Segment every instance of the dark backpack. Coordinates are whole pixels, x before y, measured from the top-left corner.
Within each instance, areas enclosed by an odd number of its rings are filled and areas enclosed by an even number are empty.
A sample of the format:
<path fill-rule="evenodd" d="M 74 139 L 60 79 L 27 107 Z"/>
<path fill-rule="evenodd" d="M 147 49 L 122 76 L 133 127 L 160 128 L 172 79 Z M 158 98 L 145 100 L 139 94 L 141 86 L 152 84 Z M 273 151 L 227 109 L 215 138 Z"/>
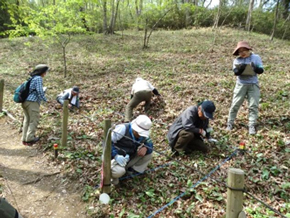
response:
<path fill-rule="evenodd" d="M 29 79 L 17 87 L 14 93 L 14 94 L 13 98 L 14 102 L 19 103 L 23 103 L 27 98 L 29 94 L 29 90 L 30 84 L 33 78 L 34 77 L 30 77 Z"/>

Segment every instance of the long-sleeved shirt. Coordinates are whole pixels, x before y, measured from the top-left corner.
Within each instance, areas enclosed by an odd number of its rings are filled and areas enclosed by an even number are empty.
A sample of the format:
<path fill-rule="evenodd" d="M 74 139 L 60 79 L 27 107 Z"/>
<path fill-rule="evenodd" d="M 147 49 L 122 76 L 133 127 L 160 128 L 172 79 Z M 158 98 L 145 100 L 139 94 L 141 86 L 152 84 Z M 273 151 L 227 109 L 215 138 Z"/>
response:
<path fill-rule="evenodd" d="M 233 69 L 237 66 L 235 65 L 244 64 L 251 64 L 251 62 L 253 62 L 255 66 L 260 67 L 258 68 L 263 68 L 263 64 L 261 59 L 259 55 L 252 53 L 249 57 L 245 58 L 237 57 L 233 62 Z M 256 73 L 255 75 L 251 76 L 245 76 L 241 75 L 237 76 L 237 82 L 241 84 L 258 84 L 258 78 Z"/>
<path fill-rule="evenodd" d="M 45 101 L 46 102 L 47 100 L 45 96 L 45 94 L 43 90 L 43 81 L 41 76 L 34 76 L 32 80 L 31 81 L 29 89 L 29 94 L 26 100 L 27 101 L 38 102 L 40 105 L 41 101 Z"/>
<path fill-rule="evenodd" d="M 117 149 L 115 146 L 116 145 L 117 147 L 119 141 L 124 137 L 126 132 L 126 128 L 125 124 L 120 124 L 115 127 L 111 134 L 112 146 L 112 150 L 111 157 L 114 158 L 118 153 L 119 149 L 123 149 L 119 145 Z M 141 136 L 137 139 L 135 137 L 130 123 L 129 125 L 129 135 L 133 142 L 137 143 L 137 146 L 135 147 L 139 147 L 140 145 L 139 143 L 143 142 L 147 149 L 146 155 L 147 154 L 149 154 L 153 152 L 153 144 L 150 138 L 151 137 L 145 138 Z M 137 153 L 137 150 L 136 151 Z"/>

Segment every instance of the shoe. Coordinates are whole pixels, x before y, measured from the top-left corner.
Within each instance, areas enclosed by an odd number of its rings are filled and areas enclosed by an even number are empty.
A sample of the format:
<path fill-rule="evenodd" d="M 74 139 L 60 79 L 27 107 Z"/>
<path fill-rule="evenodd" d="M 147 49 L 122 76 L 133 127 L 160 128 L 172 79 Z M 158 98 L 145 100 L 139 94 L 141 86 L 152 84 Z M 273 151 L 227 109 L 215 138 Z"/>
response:
<path fill-rule="evenodd" d="M 229 131 L 231 131 L 233 129 L 233 125 L 230 123 L 228 123 L 227 126 L 226 130 Z"/>
<path fill-rule="evenodd" d="M 128 168 L 126 173 L 130 176 L 135 176 L 133 175 L 141 174 L 135 170 L 131 167 Z"/>
<path fill-rule="evenodd" d="M 33 144 L 23 141 L 22 140 L 22 144 L 26 146 L 32 146 Z"/>
<path fill-rule="evenodd" d="M 250 127 L 249 125 L 249 134 L 251 135 L 255 135 L 256 133 L 255 126 L 251 125 Z"/>
<path fill-rule="evenodd" d="M 39 137 L 35 137 L 32 141 L 26 142 L 27 143 L 32 145 L 38 142 L 40 139 Z"/>

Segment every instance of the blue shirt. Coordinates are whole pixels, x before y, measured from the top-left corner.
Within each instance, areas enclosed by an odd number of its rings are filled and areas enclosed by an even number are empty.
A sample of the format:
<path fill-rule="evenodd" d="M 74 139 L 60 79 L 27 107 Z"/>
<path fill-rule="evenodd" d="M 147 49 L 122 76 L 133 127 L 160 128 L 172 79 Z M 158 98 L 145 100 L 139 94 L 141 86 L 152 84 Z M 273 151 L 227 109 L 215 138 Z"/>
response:
<path fill-rule="evenodd" d="M 114 157 L 118 154 L 118 150 L 115 148 L 114 143 L 118 143 L 116 142 L 123 138 L 126 132 L 126 127 L 124 124 L 120 124 L 115 127 L 111 134 L 112 146 L 112 157 Z M 147 150 L 146 154 L 149 154 L 153 152 L 153 144 L 149 136 L 145 141 L 144 144 L 146 146 Z M 144 140 L 144 137 L 140 136 L 137 140 L 134 136 L 131 125 L 130 123 L 129 128 L 129 133 L 133 141 L 139 142 L 139 143 Z"/>
<path fill-rule="evenodd" d="M 245 58 L 238 57 L 234 60 L 233 65 L 233 69 L 239 64 L 251 64 L 252 61 L 255 65 L 256 66 L 260 68 L 263 68 L 263 64 L 261 59 L 259 55 L 251 53 L 251 54 L 249 57 Z M 237 82 L 241 84 L 258 84 L 258 78 L 256 73 L 254 76 L 245 76 L 241 75 L 237 76 Z"/>
<path fill-rule="evenodd" d="M 34 76 L 30 84 L 29 92 L 29 96 L 27 97 L 26 101 L 38 102 L 40 105 L 41 101 L 45 101 L 46 102 L 47 100 L 45 96 L 45 94 L 43 90 L 43 81 L 41 76 Z"/>

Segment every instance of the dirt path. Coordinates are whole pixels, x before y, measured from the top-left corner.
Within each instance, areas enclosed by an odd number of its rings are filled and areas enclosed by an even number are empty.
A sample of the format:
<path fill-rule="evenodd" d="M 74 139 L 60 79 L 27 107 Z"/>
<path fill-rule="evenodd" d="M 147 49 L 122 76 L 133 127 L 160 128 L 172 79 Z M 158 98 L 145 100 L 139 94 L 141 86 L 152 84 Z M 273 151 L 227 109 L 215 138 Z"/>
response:
<path fill-rule="evenodd" d="M 53 218 L 71 218 L 78 217 L 82 218 L 87 217 L 85 214 L 85 205 L 81 200 L 81 194 L 76 185 L 70 181 L 67 180 L 60 172 L 59 168 L 50 163 L 49 162 L 44 154 L 36 149 L 36 147 L 28 147 L 22 145 L 20 135 L 16 129 L 12 129 L 9 125 L 5 124 L 5 118 L 0 118 L 0 130 L 1 134 L 0 145 L 0 175 L 1 173 L 0 183 L 2 186 L 2 196 L 6 198 L 12 205 L 20 211 L 24 218 L 44 218 L 48 217 Z"/>

